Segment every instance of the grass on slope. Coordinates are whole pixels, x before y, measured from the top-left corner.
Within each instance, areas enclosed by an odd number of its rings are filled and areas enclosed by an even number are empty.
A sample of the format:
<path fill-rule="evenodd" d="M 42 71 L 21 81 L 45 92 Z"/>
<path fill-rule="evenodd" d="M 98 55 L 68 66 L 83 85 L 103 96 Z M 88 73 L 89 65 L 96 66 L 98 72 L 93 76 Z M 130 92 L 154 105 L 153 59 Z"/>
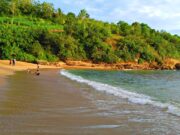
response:
<path fill-rule="evenodd" d="M 45 29 L 53 31 L 54 30 L 58 31 L 62 31 L 63 30 L 63 26 L 58 24 L 54 24 L 53 22 L 38 18 L 26 17 L 0 17 L 0 26 L 10 26 L 15 28 L 18 27 L 22 27 L 26 28 L 30 27 L 34 29 L 39 28 Z"/>

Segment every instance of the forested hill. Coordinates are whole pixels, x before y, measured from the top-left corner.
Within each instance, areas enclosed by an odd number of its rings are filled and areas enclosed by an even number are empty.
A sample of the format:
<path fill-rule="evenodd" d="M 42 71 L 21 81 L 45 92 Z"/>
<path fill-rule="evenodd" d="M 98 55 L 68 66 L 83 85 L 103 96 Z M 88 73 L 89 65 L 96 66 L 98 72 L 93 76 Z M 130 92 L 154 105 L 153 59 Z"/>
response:
<path fill-rule="evenodd" d="M 147 24 L 135 22 L 133 24 L 129 24 L 123 21 L 119 21 L 117 24 L 104 22 L 95 20 L 90 17 L 86 10 L 81 10 L 77 16 L 73 13 L 64 14 L 60 9 L 55 10 L 52 4 L 45 2 L 41 3 L 33 0 L 0 0 L 0 59 L 8 59 L 15 57 L 19 60 L 33 62 L 40 60 L 54 61 L 63 60 L 63 61 L 70 60 L 79 60 L 92 61 L 95 63 L 114 63 L 122 61 L 135 61 L 140 63 L 147 62 L 156 62 L 161 65 L 165 59 L 169 58 L 180 59 L 180 37 L 177 35 L 172 35 L 164 31 L 157 31 L 149 27 Z"/>

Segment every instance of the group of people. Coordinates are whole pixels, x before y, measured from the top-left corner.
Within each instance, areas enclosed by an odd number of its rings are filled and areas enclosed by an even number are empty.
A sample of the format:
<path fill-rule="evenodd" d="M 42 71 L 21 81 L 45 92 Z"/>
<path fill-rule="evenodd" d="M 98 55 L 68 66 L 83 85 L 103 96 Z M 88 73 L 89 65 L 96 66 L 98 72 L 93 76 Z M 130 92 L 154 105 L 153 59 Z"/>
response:
<path fill-rule="evenodd" d="M 16 59 L 10 59 L 9 65 L 11 65 L 15 66 L 16 64 Z"/>
<path fill-rule="evenodd" d="M 38 62 L 37 64 L 37 68 L 35 72 L 35 75 L 39 76 L 40 74 L 40 70 L 39 72 L 40 68 Z M 15 66 L 16 64 L 16 59 L 10 59 L 9 64 L 10 65 L 11 65 Z M 27 72 L 28 70 L 28 73 L 32 73 L 31 72 L 28 68 Z"/>

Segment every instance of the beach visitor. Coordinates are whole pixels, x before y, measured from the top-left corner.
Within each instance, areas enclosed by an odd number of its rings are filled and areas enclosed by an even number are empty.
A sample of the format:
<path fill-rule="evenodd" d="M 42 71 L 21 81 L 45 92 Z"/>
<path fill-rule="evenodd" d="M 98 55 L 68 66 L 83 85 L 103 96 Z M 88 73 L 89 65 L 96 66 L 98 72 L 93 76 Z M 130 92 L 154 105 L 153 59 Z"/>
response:
<path fill-rule="evenodd" d="M 37 62 L 37 70 L 39 70 L 39 64 Z"/>
<path fill-rule="evenodd" d="M 31 71 L 28 67 L 27 72 L 27 73 L 31 73 Z"/>
<path fill-rule="evenodd" d="M 12 59 L 9 60 L 9 65 L 13 64 L 12 63 Z"/>
<path fill-rule="evenodd" d="M 35 74 L 38 75 L 40 75 L 39 68 L 39 64 L 37 62 L 37 69 Z"/>
<path fill-rule="evenodd" d="M 16 63 L 16 59 L 13 59 L 14 60 L 12 60 L 14 67 Z"/>

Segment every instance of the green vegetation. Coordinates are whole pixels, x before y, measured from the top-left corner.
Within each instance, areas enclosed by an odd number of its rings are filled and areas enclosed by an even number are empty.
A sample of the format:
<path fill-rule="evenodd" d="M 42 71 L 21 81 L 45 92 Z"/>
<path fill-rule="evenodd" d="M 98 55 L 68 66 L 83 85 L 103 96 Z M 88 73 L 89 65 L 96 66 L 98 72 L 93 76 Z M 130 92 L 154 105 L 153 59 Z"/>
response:
<path fill-rule="evenodd" d="M 40 60 L 54 61 L 63 60 L 63 61 L 70 60 L 90 60 L 96 63 L 106 62 L 107 63 L 115 63 L 121 61 L 137 61 L 138 63 L 149 62 L 156 62 L 161 65 L 165 59 L 170 58 L 180 59 L 180 37 L 177 35 L 172 35 L 164 31 L 157 31 L 151 28 L 146 24 L 135 22 L 131 25 L 123 21 L 119 21 L 117 24 L 104 22 L 91 19 L 85 9 L 81 10 L 77 16 L 73 13 L 64 14 L 60 9 L 55 10 L 52 4 L 45 2 L 41 3 L 33 0 L 0 0 L 0 59 L 8 59 L 14 56 L 19 60 L 33 62 Z"/>

